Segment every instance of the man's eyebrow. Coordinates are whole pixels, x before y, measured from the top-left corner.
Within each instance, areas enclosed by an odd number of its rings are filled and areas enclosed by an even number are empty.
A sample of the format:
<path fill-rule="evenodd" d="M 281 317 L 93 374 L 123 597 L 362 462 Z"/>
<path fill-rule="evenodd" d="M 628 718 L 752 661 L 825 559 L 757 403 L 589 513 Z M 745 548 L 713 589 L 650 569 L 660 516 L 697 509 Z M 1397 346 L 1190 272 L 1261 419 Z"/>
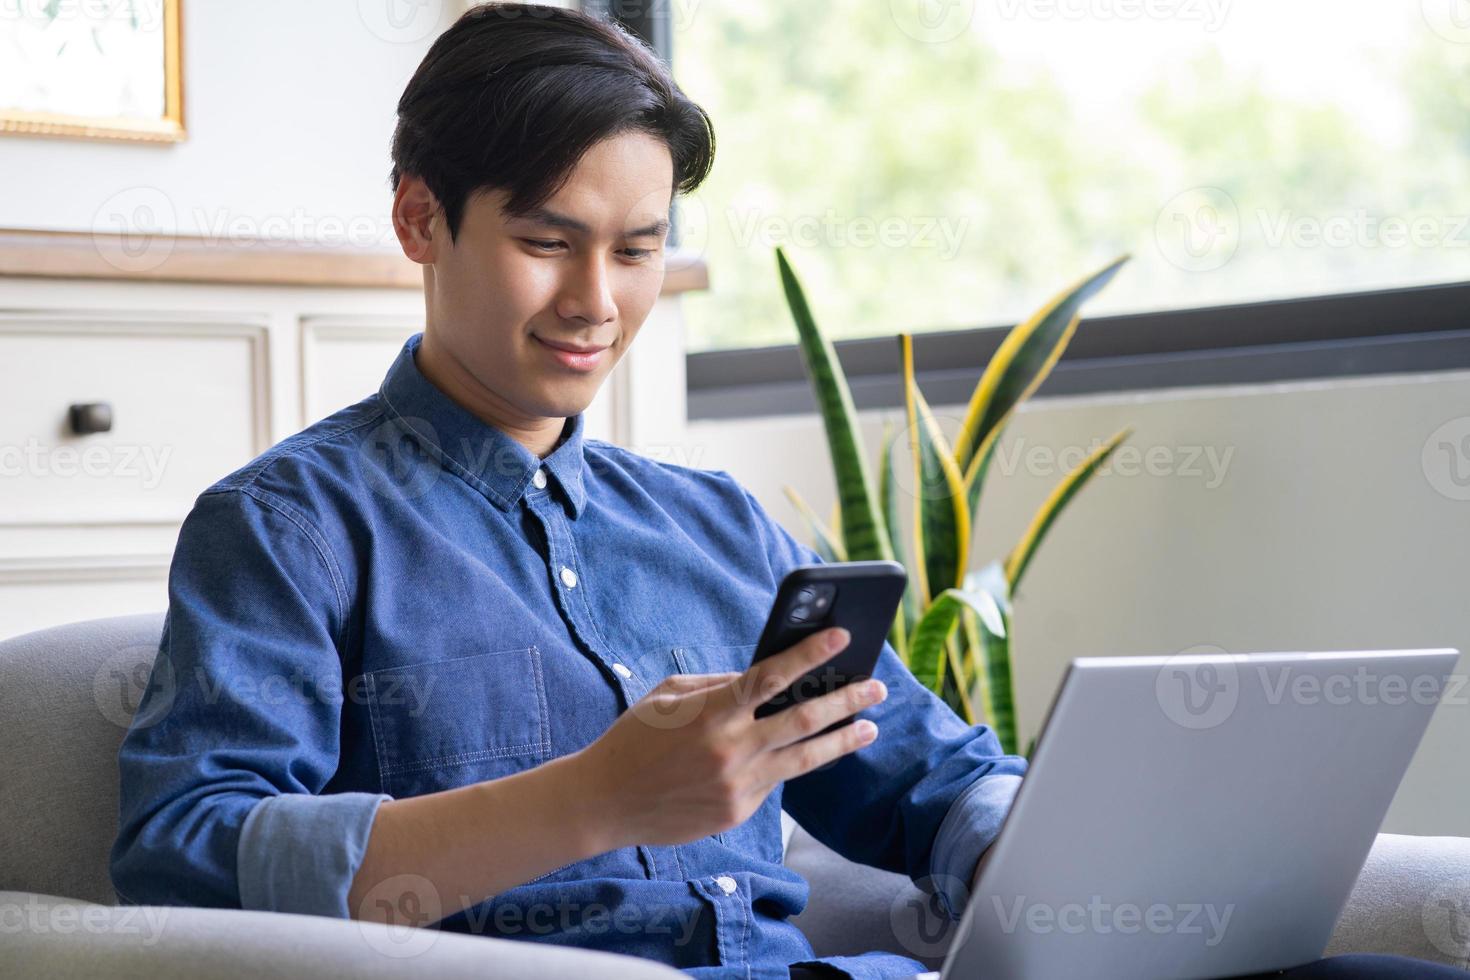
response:
<path fill-rule="evenodd" d="M 552 227 L 569 229 L 582 234 L 590 234 L 592 229 L 582 221 L 542 206 L 517 216 L 521 220 Z M 651 224 L 641 228 L 629 230 L 624 233 L 625 237 L 661 237 L 669 230 L 669 221 L 665 218 L 660 218 Z"/>

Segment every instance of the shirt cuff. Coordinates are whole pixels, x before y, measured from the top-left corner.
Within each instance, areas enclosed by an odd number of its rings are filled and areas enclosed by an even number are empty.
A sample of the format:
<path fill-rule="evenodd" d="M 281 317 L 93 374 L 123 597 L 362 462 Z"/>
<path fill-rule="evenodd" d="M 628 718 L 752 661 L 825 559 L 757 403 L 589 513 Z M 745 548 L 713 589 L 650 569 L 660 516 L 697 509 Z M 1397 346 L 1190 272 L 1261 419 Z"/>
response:
<path fill-rule="evenodd" d="M 347 907 L 349 891 L 363 859 L 377 809 L 382 802 L 394 798 L 386 794 L 349 792 L 323 795 L 288 793 L 264 798 L 252 808 L 244 821 L 237 850 L 237 878 L 242 909 L 321 915 L 338 918 L 352 918 Z"/>
<path fill-rule="evenodd" d="M 982 777 L 964 791 L 949 808 L 936 835 L 931 858 L 931 881 L 945 911 L 952 919 L 959 920 L 969 899 L 973 875 L 982 854 L 996 838 L 1022 781 L 1022 775 L 997 774 Z"/>

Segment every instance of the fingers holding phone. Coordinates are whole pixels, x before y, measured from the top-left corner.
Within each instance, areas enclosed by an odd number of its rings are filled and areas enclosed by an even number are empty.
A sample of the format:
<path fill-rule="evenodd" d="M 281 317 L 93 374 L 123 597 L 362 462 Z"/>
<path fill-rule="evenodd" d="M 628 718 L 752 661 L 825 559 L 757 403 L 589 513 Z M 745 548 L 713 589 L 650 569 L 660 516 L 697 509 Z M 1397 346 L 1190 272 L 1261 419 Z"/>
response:
<path fill-rule="evenodd" d="M 678 844 L 719 832 L 747 820 L 776 785 L 822 767 L 869 744 L 878 734 L 867 719 L 852 725 L 855 714 L 886 697 L 880 682 L 870 681 L 907 580 L 901 564 L 881 561 L 811 565 L 792 569 L 783 580 L 749 668 L 737 673 L 669 676 L 619 717 L 609 730 L 579 753 L 591 798 L 597 799 L 614 844 Z"/>

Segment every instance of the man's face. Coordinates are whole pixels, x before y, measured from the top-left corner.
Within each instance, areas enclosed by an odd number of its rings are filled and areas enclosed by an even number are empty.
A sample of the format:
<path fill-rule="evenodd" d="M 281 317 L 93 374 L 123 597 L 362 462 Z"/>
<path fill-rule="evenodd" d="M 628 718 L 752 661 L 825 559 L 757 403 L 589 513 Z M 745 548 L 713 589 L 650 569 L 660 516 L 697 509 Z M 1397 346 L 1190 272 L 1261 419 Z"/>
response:
<path fill-rule="evenodd" d="M 513 219 L 500 209 L 509 196 L 501 189 L 470 197 L 456 243 L 451 244 L 441 215 L 433 220 L 432 274 L 426 279 L 431 329 L 440 348 L 484 389 L 480 394 L 493 407 L 520 422 L 572 416 L 584 410 L 632 342 L 659 295 L 664 276 L 664 246 L 673 185 L 672 158 L 664 142 L 641 132 L 608 138 L 586 152 L 563 187 L 534 215 Z M 551 346 L 598 351 L 583 358 L 560 353 Z"/>

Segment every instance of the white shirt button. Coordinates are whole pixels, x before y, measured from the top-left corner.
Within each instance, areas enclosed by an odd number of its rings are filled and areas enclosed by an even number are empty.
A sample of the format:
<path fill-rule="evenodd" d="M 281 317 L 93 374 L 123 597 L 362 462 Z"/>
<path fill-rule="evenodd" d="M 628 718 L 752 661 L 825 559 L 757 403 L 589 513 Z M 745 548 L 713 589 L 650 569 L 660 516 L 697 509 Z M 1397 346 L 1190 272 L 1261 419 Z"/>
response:
<path fill-rule="evenodd" d="M 714 880 L 724 893 L 728 895 L 734 893 L 738 887 L 736 882 L 731 876 L 720 876 Z"/>
<path fill-rule="evenodd" d="M 578 579 L 575 572 L 567 566 L 562 566 L 560 573 L 561 580 L 567 588 L 574 588 L 577 584 Z"/>
<path fill-rule="evenodd" d="M 533 476 L 532 481 L 535 487 L 539 489 L 545 488 L 547 484 L 547 477 L 544 469 L 537 468 Z"/>
<path fill-rule="evenodd" d="M 632 676 L 631 670 L 621 663 L 612 663 L 612 669 L 620 676 L 624 678 L 628 678 Z"/>

